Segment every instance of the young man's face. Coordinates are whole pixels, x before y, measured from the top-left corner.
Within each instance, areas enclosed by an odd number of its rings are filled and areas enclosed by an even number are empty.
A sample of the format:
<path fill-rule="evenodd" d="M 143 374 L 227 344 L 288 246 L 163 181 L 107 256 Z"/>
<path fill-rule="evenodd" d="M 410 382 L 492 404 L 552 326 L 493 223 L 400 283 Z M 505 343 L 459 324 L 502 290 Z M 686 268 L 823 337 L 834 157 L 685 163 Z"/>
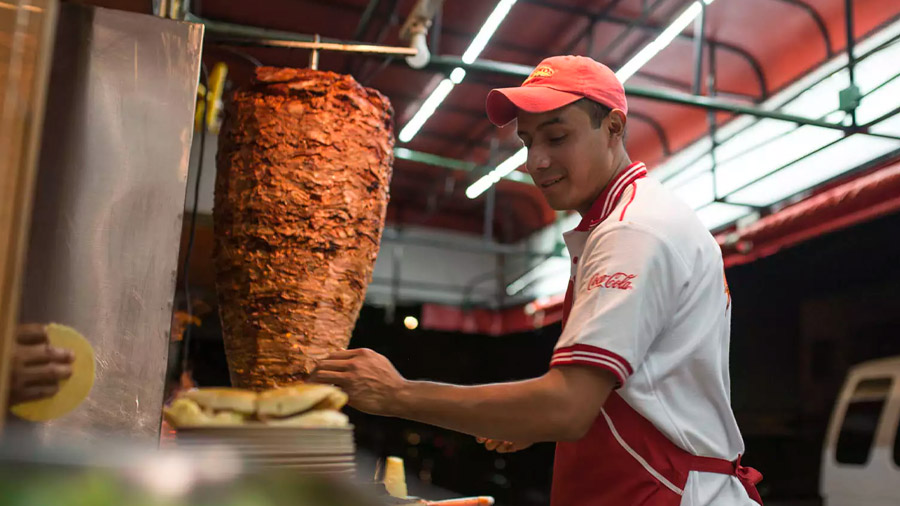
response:
<path fill-rule="evenodd" d="M 614 143 L 620 139 L 615 133 L 619 125 L 610 125 L 613 116 L 622 114 L 617 110 L 602 120 L 599 126 L 593 126 L 589 108 L 578 102 L 546 113 L 531 113 L 520 111 L 517 116 L 519 136 L 528 149 L 526 168 L 551 207 L 556 210 L 575 210 L 585 215 L 611 177 L 614 170 Z M 618 123 L 618 116 L 612 123 Z"/>

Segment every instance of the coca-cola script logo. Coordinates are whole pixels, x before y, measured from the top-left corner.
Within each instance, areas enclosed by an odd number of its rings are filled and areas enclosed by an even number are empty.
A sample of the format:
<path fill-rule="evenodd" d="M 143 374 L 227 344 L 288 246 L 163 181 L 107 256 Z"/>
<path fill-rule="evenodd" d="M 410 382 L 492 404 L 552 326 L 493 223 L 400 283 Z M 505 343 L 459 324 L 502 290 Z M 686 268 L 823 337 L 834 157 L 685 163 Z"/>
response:
<path fill-rule="evenodd" d="M 627 274 L 623 272 L 619 272 L 614 274 L 595 274 L 590 279 L 587 289 L 589 291 L 595 288 L 601 288 L 625 290 L 629 290 L 633 288 L 632 280 L 638 276 L 631 274 Z"/>

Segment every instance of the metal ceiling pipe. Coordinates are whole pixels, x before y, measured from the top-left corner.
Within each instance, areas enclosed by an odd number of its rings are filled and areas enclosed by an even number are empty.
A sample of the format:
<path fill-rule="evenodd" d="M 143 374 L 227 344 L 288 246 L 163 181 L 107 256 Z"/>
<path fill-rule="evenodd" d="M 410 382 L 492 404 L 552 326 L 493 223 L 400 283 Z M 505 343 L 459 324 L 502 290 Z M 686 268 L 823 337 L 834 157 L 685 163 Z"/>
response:
<path fill-rule="evenodd" d="M 385 55 L 397 55 L 411 57 L 417 55 L 417 49 L 413 48 L 375 45 L 362 43 L 343 43 L 325 42 L 316 35 L 311 42 L 303 41 L 257 38 L 252 39 L 244 38 L 231 38 L 217 39 L 217 42 L 224 44 L 257 46 L 262 47 L 276 47 L 296 49 L 304 49 L 313 51 L 313 56 L 310 67 L 314 69 L 318 50 Z"/>
<path fill-rule="evenodd" d="M 809 125 L 850 132 L 851 128 L 821 120 L 761 109 L 723 100 L 683 93 L 675 92 L 667 90 L 625 85 L 626 95 L 644 98 L 711 110 L 721 111 L 747 115 L 760 118 L 767 118 L 791 122 L 802 125 Z M 533 69 L 529 66 L 488 60 L 480 60 L 467 64 L 457 57 L 439 56 L 432 56 L 430 67 L 444 71 L 449 68 L 462 67 L 467 70 L 472 70 L 505 74 L 520 77 L 527 77 Z"/>
<path fill-rule="evenodd" d="M 395 147 L 394 152 L 395 158 L 406 160 L 449 169 L 480 174 L 486 173 L 494 168 L 491 166 L 481 166 L 471 162 L 456 159 L 408 149 L 403 147 Z M 530 177 L 517 171 L 515 171 L 503 177 L 504 179 L 527 184 L 534 184 Z"/>
<path fill-rule="evenodd" d="M 224 37 L 223 43 L 243 45 L 296 48 L 303 49 L 317 49 L 382 54 L 412 55 L 415 50 L 411 48 L 375 45 L 364 42 L 336 39 L 306 34 L 236 24 L 202 18 L 188 13 L 184 20 L 191 22 L 204 24 L 207 35 Z"/>
<path fill-rule="evenodd" d="M 400 37 L 404 40 L 409 40 L 410 46 L 417 49 L 417 55 L 406 57 L 406 61 L 412 68 L 419 69 L 423 68 L 429 63 L 430 55 L 427 43 L 428 31 L 436 14 L 442 10 L 443 0 L 419 0 L 414 7 L 400 31 Z"/>
<path fill-rule="evenodd" d="M 692 93 L 695 95 L 702 95 L 702 89 L 703 52 L 706 33 L 706 22 L 707 8 L 706 3 L 700 1 L 701 11 L 695 20 L 694 47 L 694 67 Z"/>
<path fill-rule="evenodd" d="M 468 288 L 462 285 L 458 285 L 423 281 L 401 280 L 399 286 L 399 290 L 408 289 L 434 291 L 450 293 L 463 293 Z M 389 278 L 374 278 L 369 286 L 373 286 L 392 287 L 393 280 Z M 490 298 L 492 294 L 481 293 L 479 298 Z M 398 302 L 402 302 L 402 298 L 398 298 Z"/>
<path fill-rule="evenodd" d="M 625 30 L 601 51 L 603 52 L 594 59 L 603 60 L 616 48 L 625 41 L 633 28 L 659 33 L 663 31 L 666 27 L 655 25 L 647 20 L 648 15 L 664 4 L 666 0 L 660 0 L 648 5 L 644 2 L 644 13 L 638 18 L 632 19 L 610 14 L 599 16 L 602 12 L 595 15 L 590 10 L 574 6 L 561 5 L 544 0 L 521 0 L 524 2 L 558 11 L 580 16 L 586 17 L 590 20 L 595 17 L 597 21 L 611 23 L 625 26 Z M 707 38 L 707 42 L 712 43 L 714 47 L 728 51 L 744 59 L 752 68 L 758 80 L 761 93 L 760 100 L 765 100 L 769 95 L 767 80 L 760 63 L 751 53 L 738 46 L 720 41 Z M 676 35 L 680 39 L 689 39 L 693 36 L 683 32 Z M 584 35 L 580 35 L 578 40 Z"/>
<path fill-rule="evenodd" d="M 315 37 L 312 35 L 273 29 L 257 27 L 225 22 L 204 18 L 188 13 L 185 17 L 186 21 L 204 24 L 206 35 L 219 35 L 229 37 L 241 37 L 251 39 L 276 39 L 290 41 L 313 42 Z M 361 44 L 361 42 L 341 40 L 324 37 L 320 39 L 321 42 L 345 44 Z"/>
<path fill-rule="evenodd" d="M 386 228 L 383 233 L 382 241 L 398 244 L 419 246 L 440 249 L 478 253 L 513 255 L 545 258 L 553 256 L 562 256 L 554 252 L 538 252 L 524 249 L 520 246 L 510 246 L 494 243 L 485 243 L 468 245 L 450 241 L 409 237 L 392 229 Z"/>

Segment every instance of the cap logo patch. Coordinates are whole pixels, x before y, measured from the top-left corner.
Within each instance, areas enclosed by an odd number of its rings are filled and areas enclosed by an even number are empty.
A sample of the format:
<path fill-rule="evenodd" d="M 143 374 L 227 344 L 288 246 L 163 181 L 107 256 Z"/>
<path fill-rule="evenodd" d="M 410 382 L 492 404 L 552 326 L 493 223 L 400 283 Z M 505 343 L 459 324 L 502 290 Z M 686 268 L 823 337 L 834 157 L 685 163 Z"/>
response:
<path fill-rule="evenodd" d="M 522 87 L 537 78 L 544 78 L 552 76 L 556 72 L 553 68 L 547 65 L 541 65 L 534 69 L 527 79 L 522 83 Z"/>

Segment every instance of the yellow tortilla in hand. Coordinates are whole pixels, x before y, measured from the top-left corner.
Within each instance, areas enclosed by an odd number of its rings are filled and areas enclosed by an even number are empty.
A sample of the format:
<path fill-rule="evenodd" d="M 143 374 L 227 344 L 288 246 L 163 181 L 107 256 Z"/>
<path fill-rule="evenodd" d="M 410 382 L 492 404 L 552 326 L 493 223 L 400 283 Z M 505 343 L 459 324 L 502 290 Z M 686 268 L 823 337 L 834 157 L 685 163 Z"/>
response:
<path fill-rule="evenodd" d="M 60 382 L 58 391 L 53 397 L 19 404 L 11 408 L 12 413 L 21 418 L 32 421 L 45 421 L 61 417 L 77 407 L 88 395 L 93 385 L 95 374 L 95 365 L 93 349 L 88 341 L 79 333 L 71 327 L 58 324 L 48 324 L 46 330 L 50 345 L 56 347 L 70 350 L 74 355 L 71 377 Z"/>

